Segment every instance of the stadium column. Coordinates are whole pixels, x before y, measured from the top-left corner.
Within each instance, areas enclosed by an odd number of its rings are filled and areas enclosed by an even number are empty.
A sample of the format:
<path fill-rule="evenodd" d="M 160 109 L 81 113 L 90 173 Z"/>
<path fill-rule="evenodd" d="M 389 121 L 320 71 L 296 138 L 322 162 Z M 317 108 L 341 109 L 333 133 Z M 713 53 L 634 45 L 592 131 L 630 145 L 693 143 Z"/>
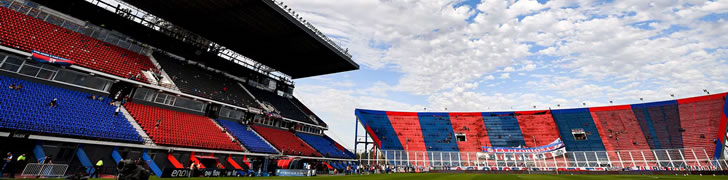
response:
<path fill-rule="evenodd" d="M 118 151 L 118 147 L 114 147 L 112 151 L 112 154 L 111 155 L 114 160 L 115 163 L 117 164 L 123 159 L 119 152 Z"/>
<path fill-rule="evenodd" d="M 91 162 L 85 152 L 83 148 L 83 145 L 79 145 L 76 152 L 76 156 L 81 163 L 84 168 L 85 166 L 87 174 L 92 174 L 95 170 L 92 165 Z"/>
<path fill-rule="evenodd" d="M 142 159 L 145 161 L 148 166 L 152 171 L 153 173 L 159 177 L 163 176 L 162 175 L 162 170 L 158 167 L 154 161 L 148 154 L 148 150 L 146 149 L 145 149 L 142 155 Z"/>

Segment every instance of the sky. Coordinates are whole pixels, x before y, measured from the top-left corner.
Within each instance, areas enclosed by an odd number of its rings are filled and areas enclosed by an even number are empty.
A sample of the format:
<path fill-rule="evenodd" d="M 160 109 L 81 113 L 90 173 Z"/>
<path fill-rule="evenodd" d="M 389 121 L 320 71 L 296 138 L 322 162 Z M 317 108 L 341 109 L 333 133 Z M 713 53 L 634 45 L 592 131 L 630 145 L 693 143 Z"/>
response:
<path fill-rule="evenodd" d="M 329 125 L 327 134 L 348 148 L 354 149 L 355 108 L 400 111 L 475 112 L 570 108 L 599 106 L 636 103 L 657 101 L 705 95 L 704 88 L 711 93 L 728 92 L 728 34 L 728 1 L 637 0 L 633 1 L 587 0 L 558 1 L 554 0 L 348 0 L 283 0 L 283 2 L 343 47 L 347 48 L 361 68 L 357 70 L 295 80 L 294 95 L 300 99 Z"/>

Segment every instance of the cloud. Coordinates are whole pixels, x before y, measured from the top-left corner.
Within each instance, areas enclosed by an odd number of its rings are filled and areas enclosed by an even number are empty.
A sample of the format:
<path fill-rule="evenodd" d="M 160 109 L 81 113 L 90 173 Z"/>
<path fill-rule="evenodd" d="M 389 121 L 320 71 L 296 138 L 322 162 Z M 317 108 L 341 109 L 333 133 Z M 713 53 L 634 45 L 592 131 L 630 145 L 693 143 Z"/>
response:
<path fill-rule="evenodd" d="M 402 1 L 396 0 L 379 1 L 365 0 L 334 1 L 316 0 L 286 0 L 285 2 L 307 20 L 348 49 L 354 56 L 355 61 L 375 72 L 394 72 L 400 76 L 383 79 L 362 78 L 352 83 L 333 78 L 337 83 L 324 86 L 297 84 L 296 93 L 328 122 L 340 123 L 341 127 L 350 127 L 354 107 L 365 107 L 378 109 L 419 111 L 423 108 L 471 111 L 510 110 L 512 106 L 515 110 L 554 107 L 582 107 L 585 101 L 588 106 L 607 105 L 610 99 L 617 104 L 636 103 L 640 97 L 650 101 L 671 100 L 670 93 L 679 98 L 701 95 L 703 89 L 718 92 L 728 91 L 728 47 L 724 45 L 728 40 L 728 23 L 723 19 L 704 20 L 705 16 L 728 13 L 728 1 L 604 1 L 582 0 L 570 1 L 554 0 L 541 4 L 534 0 L 483 0 L 472 9 L 468 6 L 453 7 L 461 0 Z M 394 94 L 406 94 L 416 97 L 426 97 L 425 102 L 392 96 Z M 331 128 L 338 134 L 346 132 Z M 364 88 L 360 84 L 372 84 Z M 519 75 L 511 77 L 512 72 Z"/>

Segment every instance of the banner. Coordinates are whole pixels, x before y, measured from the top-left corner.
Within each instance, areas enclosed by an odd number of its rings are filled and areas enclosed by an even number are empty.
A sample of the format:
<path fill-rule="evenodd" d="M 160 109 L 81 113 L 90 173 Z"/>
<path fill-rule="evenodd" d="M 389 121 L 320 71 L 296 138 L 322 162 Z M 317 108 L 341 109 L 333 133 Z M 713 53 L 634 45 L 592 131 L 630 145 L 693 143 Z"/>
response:
<path fill-rule="evenodd" d="M 560 149 L 560 148 L 564 147 L 564 143 L 559 138 L 554 141 L 548 145 L 530 148 L 517 148 L 495 147 L 489 147 L 483 146 L 482 149 L 483 152 L 496 153 L 542 153 L 549 152 Z"/>
<path fill-rule="evenodd" d="M 75 62 L 64 58 L 62 58 L 45 53 L 33 50 L 31 57 L 34 61 L 41 63 L 53 64 L 63 66 L 69 66 L 75 64 Z"/>

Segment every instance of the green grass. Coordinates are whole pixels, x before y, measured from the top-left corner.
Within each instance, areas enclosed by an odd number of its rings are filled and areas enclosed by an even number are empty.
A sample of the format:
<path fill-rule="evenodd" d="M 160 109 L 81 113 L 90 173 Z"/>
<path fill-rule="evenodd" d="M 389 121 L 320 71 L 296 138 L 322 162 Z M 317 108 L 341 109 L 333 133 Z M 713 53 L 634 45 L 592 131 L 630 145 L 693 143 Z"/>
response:
<path fill-rule="evenodd" d="M 728 179 L 726 176 L 701 176 L 693 175 L 689 176 L 661 175 L 538 175 L 516 174 L 450 174 L 421 173 L 417 174 L 400 174 L 378 175 L 363 175 L 341 176 L 328 176 L 306 177 L 263 177 L 241 178 L 184 178 L 187 179 L 212 180 L 231 180 L 235 179 L 254 180 L 293 180 L 297 179 L 318 180 L 467 180 L 484 179 L 513 180 L 652 180 L 657 179 L 674 180 L 688 180 L 692 179 L 709 180 Z M 159 178 L 151 178 L 155 179 Z"/>

